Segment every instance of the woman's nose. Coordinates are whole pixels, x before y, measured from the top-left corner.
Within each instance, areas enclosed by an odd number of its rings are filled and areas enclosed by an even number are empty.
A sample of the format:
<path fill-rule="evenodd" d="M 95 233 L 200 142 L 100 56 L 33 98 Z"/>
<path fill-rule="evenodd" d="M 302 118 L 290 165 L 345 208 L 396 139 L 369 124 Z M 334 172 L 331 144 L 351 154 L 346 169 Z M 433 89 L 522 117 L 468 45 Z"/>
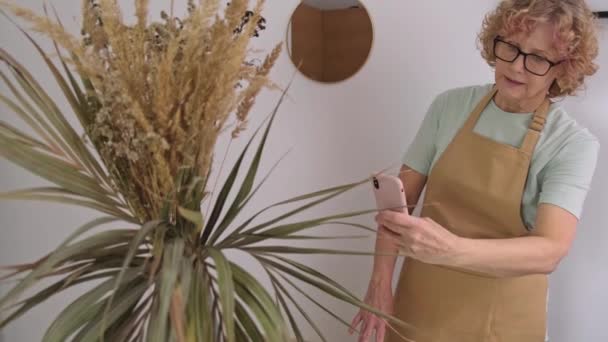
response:
<path fill-rule="evenodd" d="M 520 54 L 520 55 L 516 57 L 516 59 L 510 64 L 512 64 L 512 68 L 518 72 L 522 72 L 523 73 L 525 69 L 525 56 Z"/>

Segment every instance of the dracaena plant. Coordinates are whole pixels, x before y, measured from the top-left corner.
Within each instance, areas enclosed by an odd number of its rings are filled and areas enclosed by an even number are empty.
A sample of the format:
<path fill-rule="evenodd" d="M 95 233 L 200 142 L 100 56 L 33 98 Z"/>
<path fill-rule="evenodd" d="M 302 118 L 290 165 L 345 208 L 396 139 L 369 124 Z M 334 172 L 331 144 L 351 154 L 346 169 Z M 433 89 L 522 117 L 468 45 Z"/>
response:
<path fill-rule="evenodd" d="M 296 309 L 323 339 L 322 333 L 293 294 L 297 292 L 348 326 L 346 322 L 301 288 L 304 282 L 342 301 L 373 311 L 395 324 L 405 324 L 370 307 L 330 277 L 288 256 L 295 254 L 372 254 L 363 252 L 295 247 L 286 242 L 325 237 L 300 234 L 316 227 L 337 224 L 356 229 L 372 229 L 346 220 L 372 211 L 347 212 L 295 221 L 293 217 L 365 183 L 367 179 L 320 190 L 272 204 L 249 217 L 241 217 L 244 208 L 270 176 L 258 177 L 258 170 L 271 126 L 287 90 L 283 90 L 275 108 L 252 135 L 216 194 L 210 178 L 217 138 L 231 125 L 231 139 L 237 139 L 246 127 L 249 112 L 259 91 L 265 87 L 277 88 L 267 77 L 282 48 L 279 44 L 257 64 L 251 56 L 250 40 L 266 27 L 261 15 L 263 1 L 258 1 L 249 9 L 249 0 L 234 0 L 225 7 L 217 0 L 189 1 L 186 15 L 182 18 L 163 12 L 159 21 L 148 22 L 148 1 L 135 0 L 136 24 L 126 25 L 116 0 L 82 0 L 82 32 L 74 36 L 63 27 L 57 13 L 42 15 L 1 0 L 2 13 L 10 20 L 17 17 L 29 24 L 29 30 L 43 34 L 53 42 L 55 58 L 44 51 L 27 31 L 20 29 L 40 55 L 70 107 L 62 109 L 48 93 L 50 85 L 43 85 L 12 55 L 0 47 L 0 77 L 7 90 L 0 97 L 7 110 L 30 127 L 28 133 L 1 119 L 0 124 L 0 156 L 49 182 L 53 185 L 0 192 L 0 199 L 49 201 L 95 209 L 103 215 L 79 227 L 58 247 L 32 263 L 3 267 L 3 278 L 15 283 L 0 300 L 0 329 L 50 297 L 77 284 L 93 282 L 92 288 L 64 308 L 47 329 L 43 341 L 285 341 L 292 337 L 304 341 L 300 325 L 292 311 Z M 230 249 L 242 251 L 255 258 L 266 273 L 253 275 L 224 253 Z M 267 220 L 260 220 L 261 214 L 272 208 L 280 213 Z M 66 113 L 76 116 L 79 126 L 70 125 Z M 260 276 L 270 280 L 271 288 L 262 287 Z M 36 291 L 31 288 L 43 281 L 46 287 Z M 245 164 L 245 157 L 252 154 L 251 162 Z"/>

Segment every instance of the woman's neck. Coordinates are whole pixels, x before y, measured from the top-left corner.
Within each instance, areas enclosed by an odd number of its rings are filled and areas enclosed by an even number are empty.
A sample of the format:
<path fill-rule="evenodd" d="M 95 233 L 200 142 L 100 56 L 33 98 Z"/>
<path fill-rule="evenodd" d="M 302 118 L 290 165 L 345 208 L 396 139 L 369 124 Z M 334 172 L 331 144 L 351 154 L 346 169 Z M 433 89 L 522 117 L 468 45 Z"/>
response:
<path fill-rule="evenodd" d="M 545 96 L 538 96 L 534 98 L 513 101 L 503 96 L 502 97 L 499 91 L 494 97 L 494 101 L 497 107 L 506 112 L 515 113 L 529 113 L 533 112 L 542 104 L 545 99 Z"/>

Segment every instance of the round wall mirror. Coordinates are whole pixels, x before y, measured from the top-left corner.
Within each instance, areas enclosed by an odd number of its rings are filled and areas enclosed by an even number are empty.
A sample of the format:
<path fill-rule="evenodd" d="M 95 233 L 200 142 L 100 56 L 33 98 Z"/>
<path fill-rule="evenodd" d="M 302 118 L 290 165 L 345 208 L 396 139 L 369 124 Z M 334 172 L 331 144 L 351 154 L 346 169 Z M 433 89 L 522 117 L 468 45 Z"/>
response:
<path fill-rule="evenodd" d="M 296 67 L 307 77 L 313 80 L 325 83 L 333 83 L 342 81 L 356 74 L 366 62 L 371 50 L 373 38 L 373 31 L 371 19 L 365 7 L 357 0 L 302 0 L 293 13 L 289 22 L 287 33 L 287 47 L 290 58 Z"/>

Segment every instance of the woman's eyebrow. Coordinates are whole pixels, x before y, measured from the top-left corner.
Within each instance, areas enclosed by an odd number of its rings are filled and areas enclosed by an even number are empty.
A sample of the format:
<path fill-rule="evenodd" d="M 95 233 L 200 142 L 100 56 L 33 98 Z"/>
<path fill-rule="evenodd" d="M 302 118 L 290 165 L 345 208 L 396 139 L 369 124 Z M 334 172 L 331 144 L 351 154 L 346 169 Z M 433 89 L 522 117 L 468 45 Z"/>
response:
<path fill-rule="evenodd" d="M 550 54 L 548 52 L 538 49 L 533 48 L 526 52 L 537 54 L 548 59 Z M 521 46 L 517 43 L 513 41 L 508 39 L 507 42 L 514 45 L 523 50 Z"/>
<path fill-rule="evenodd" d="M 530 52 L 533 53 L 538 54 L 544 57 L 547 57 L 551 54 L 546 51 L 538 49 L 531 49 Z"/>

